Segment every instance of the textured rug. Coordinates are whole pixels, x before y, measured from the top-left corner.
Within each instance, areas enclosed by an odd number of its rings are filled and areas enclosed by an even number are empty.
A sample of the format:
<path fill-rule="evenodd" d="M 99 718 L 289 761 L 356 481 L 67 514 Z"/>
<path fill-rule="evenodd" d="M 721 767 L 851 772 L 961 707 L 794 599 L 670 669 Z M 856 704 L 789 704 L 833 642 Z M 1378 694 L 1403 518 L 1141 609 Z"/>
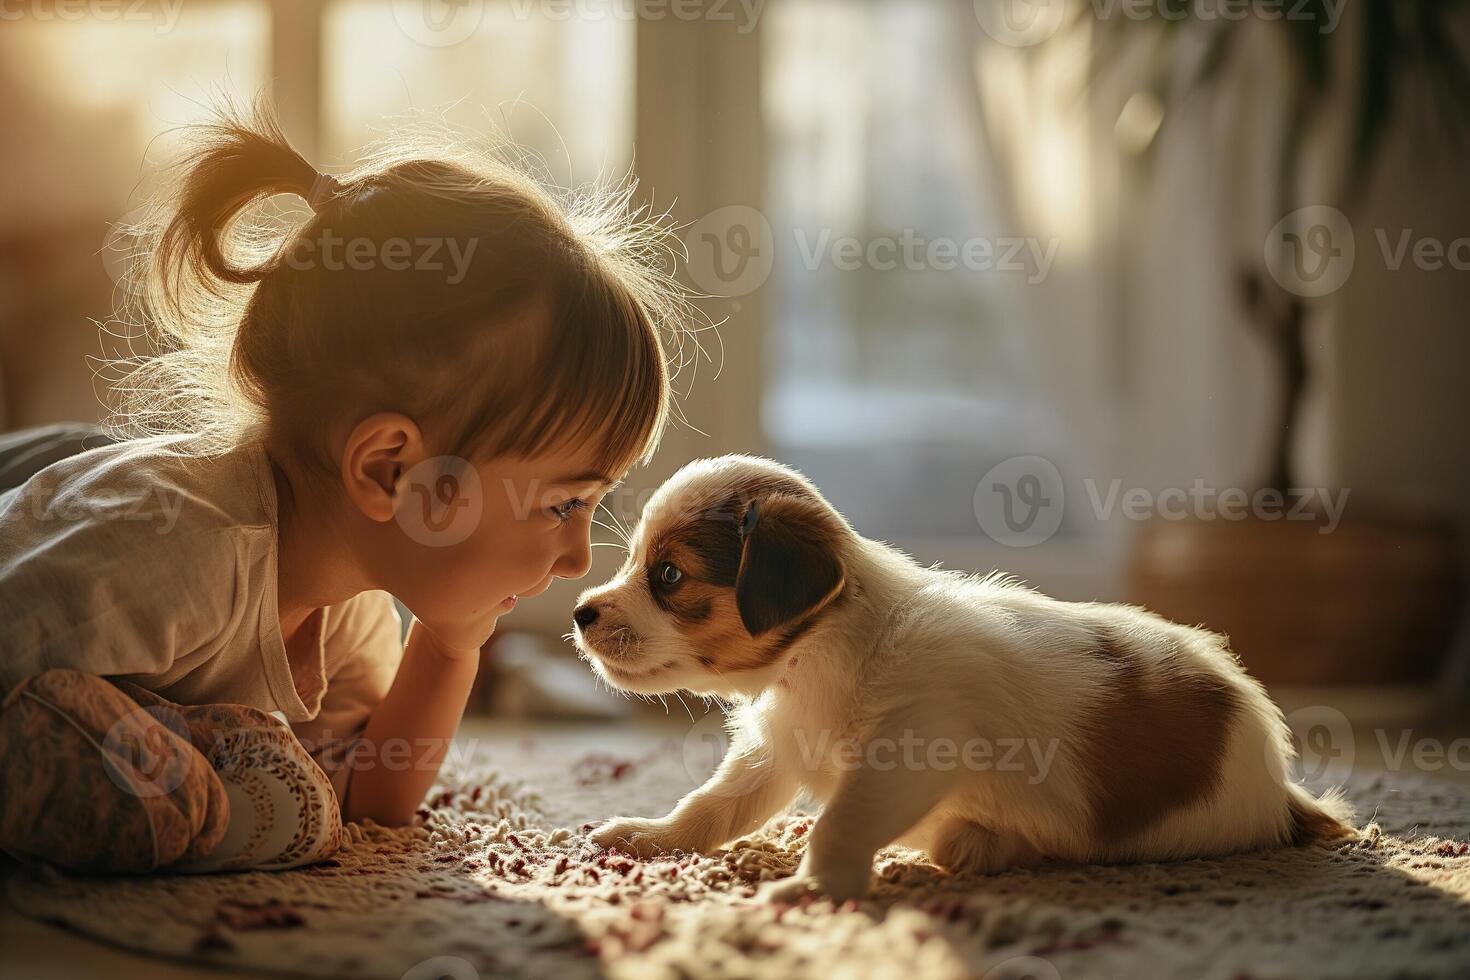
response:
<path fill-rule="evenodd" d="M 595 752 L 523 737 L 480 746 L 450 771 L 421 814 L 423 826 L 402 830 L 352 825 L 348 847 L 326 865 L 292 872 L 110 879 L 70 877 L 47 870 L 11 877 L 8 897 L 22 912 L 134 950 L 206 963 L 309 976 L 427 980 L 503 977 L 865 977 L 1096 978 L 1468 977 L 1470 968 L 1470 789 L 1420 776 L 1358 773 L 1348 790 L 1369 823 L 1360 838 L 1331 849 L 1284 849 L 1220 859 L 1116 867 L 1055 865 L 990 877 L 950 877 L 901 848 L 883 851 L 871 900 L 835 908 L 827 901 L 781 910 L 752 901 L 755 884 L 793 871 L 812 819 L 798 812 L 719 853 L 641 861 L 595 849 L 584 839 L 585 824 L 613 815 L 660 815 L 704 774 L 690 764 L 687 741 L 649 739 L 635 751 Z M 595 734 L 578 736 L 575 745 L 598 744 Z"/>

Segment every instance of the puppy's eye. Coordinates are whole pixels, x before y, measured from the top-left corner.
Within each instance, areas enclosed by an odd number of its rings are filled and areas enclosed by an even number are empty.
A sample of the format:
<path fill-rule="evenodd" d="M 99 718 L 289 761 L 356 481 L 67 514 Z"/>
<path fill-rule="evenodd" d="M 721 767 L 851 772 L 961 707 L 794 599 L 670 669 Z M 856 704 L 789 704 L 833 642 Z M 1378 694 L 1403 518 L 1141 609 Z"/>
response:
<path fill-rule="evenodd" d="M 655 570 L 655 576 L 660 583 L 671 586 L 676 584 L 683 578 L 683 573 L 676 565 L 666 561 L 659 564 Z"/>

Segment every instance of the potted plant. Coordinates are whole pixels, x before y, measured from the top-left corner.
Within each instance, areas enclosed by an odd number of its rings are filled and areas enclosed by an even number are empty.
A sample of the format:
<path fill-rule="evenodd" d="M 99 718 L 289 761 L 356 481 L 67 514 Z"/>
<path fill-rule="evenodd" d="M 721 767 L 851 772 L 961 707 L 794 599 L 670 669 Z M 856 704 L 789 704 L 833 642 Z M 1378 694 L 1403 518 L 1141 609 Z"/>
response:
<path fill-rule="evenodd" d="M 1390 685 L 1426 682 L 1436 674 L 1458 615 L 1461 565 L 1452 527 L 1446 519 L 1356 499 L 1326 535 L 1320 522 L 1247 516 L 1239 520 L 1148 520 L 1135 540 L 1127 571 L 1130 598 L 1176 620 L 1199 623 L 1230 635 L 1233 648 L 1256 676 L 1269 683 Z M 1359 209 L 1386 135 L 1399 112 L 1408 81 L 1422 83 L 1434 96 L 1448 135 L 1459 137 L 1470 114 L 1470 69 L 1453 43 L 1452 16 L 1464 6 L 1459 0 L 1359 0 L 1357 32 L 1324 30 L 1342 8 L 1322 0 L 1295 0 L 1288 16 L 1258 18 L 1257 27 L 1281 47 L 1287 68 L 1277 166 L 1271 188 L 1277 216 L 1298 215 L 1306 146 L 1314 121 L 1328 114 L 1329 100 L 1355 71 L 1349 141 L 1332 199 L 1336 211 L 1350 215 Z M 1192 0 L 1158 0 L 1148 22 L 1103 14 L 1107 6 L 1083 5 L 1095 14 L 1094 56 L 1103 70 L 1133 51 L 1140 30 L 1153 30 L 1155 75 L 1150 83 L 1168 120 L 1184 99 L 1229 77 L 1247 33 L 1247 21 L 1211 15 Z M 1290 501 L 1296 484 L 1291 444 L 1312 370 L 1307 341 L 1309 321 L 1321 307 L 1308 282 L 1292 284 L 1264 251 L 1240 258 L 1235 274 L 1240 304 L 1275 356 L 1280 407 L 1263 484 L 1269 500 Z M 1178 70 L 1181 39 L 1188 30 L 1204 36 L 1204 56 L 1183 98 L 1167 100 Z M 1305 249 L 1305 236 L 1324 229 L 1305 227 L 1286 230 L 1284 240 Z"/>

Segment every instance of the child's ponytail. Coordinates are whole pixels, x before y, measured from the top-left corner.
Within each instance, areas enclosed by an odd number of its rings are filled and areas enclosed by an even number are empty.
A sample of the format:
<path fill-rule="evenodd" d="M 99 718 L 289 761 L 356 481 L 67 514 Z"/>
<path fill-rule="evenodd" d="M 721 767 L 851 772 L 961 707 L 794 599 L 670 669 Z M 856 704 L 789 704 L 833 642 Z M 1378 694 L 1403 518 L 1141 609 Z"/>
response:
<path fill-rule="evenodd" d="M 141 340 L 149 353 L 111 360 L 119 400 L 110 423 L 119 436 L 189 433 L 200 437 L 191 448 L 203 452 L 219 451 L 238 442 L 246 431 L 264 421 L 263 408 L 242 392 L 242 379 L 232 374 L 231 363 L 252 288 L 275 271 L 281 260 L 281 224 L 251 223 L 246 217 L 249 206 L 277 193 L 307 195 L 319 172 L 290 145 L 268 104 L 262 98 L 248 112 L 224 99 L 215 109 L 214 119 L 184 128 L 186 150 L 164 175 L 164 193 L 152 203 L 148 219 L 127 231 L 142 244 L 128 273 L 129 300 L 120 317 L 128 343 Z"/>
<path fill-rule="evenodd" d="M 317 176 L 317 169 L 292 148 L 273 115 L 264 104 L 257 104 L 253 119 L 245 120 L 228 108 L 219 120 L 199 125 L 193 130 L 194 148 L 181 162 L 184 174 L 175 215 L 162 234 L 154 258 L 156 271 L 175 280 L 192 267 L 226 282 L 243 285 L 260 281 L 270 271 L 271 263 L 247 267 L 236 266 L 225 256 L 222 241 L 228 229 L 243 209 L 262 196 L 278 193 L 292 193 L 306 197 Z"/>
<path fill-rule="evenodd" d="M 371 148 L 362 163 L 300 222 L 300 212 L 251 206 L 283 193 L 309 198 L 324 178 L 291 146 L 267 104 L 259 100 L 248 114 L 226 104 L 210 122 L 186 128 L 190 146 L 145 232 L 137 324 L 151 349 L 140 356 L 110 361 L 123 372 L 113 426 L 124 436 L 176 433 L 195 435 L 180 451 L 212 453 L 255 439 L 304 468 L 330 474 L 343 428 L 376 411 L 399 411 L 414 419 L 445 453 L 469 457 L 534 453 L 570 443 L 593 447 L 605 472 L 624 470 L 653 451 L 672 408 L 664 332 L 678 351 L 691 307 L 671 276 L 677 241 L 665 221 L 631 205 L 632 181 L 554 193 L 524 167 L 442 125 L 393 133 Z"/>

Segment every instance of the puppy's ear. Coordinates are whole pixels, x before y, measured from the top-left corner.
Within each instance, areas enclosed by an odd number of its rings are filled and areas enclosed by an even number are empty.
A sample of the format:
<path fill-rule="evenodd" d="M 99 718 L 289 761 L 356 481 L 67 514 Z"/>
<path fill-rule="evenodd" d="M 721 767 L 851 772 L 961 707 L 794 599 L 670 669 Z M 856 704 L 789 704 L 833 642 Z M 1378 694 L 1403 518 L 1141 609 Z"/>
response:
<path fill-rule="evenodd" d="M 838 552 L 841 529 L 838 522 L 818 503 L 789 495 L 774 494 L 750 502 L 740 522 L 742 549 L 736 584 L 736 604 L 743 623 L 753 637 L 816 612 L 834 597 L 845 585 L 845 570 Z"/>

